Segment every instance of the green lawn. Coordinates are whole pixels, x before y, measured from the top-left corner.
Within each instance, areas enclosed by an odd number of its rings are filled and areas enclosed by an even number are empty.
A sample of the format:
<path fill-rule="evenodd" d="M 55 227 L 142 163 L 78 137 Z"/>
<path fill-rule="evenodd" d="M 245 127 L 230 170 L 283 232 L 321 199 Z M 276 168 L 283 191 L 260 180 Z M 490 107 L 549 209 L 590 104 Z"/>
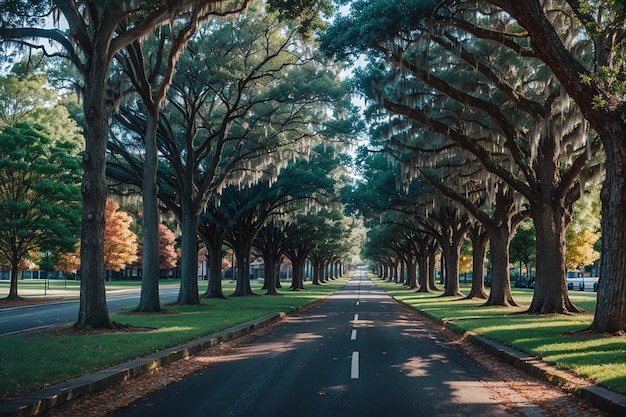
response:
<path fill-rule="evenodd" d="M 152 327 L 155 331 L 106 334 L 69 335 L 59 336 L 50 331 L 33 332 L 0 337 L 0 398 L 10 396 L 84 374 L 187 341 L 219 331 L 274 312 L 288 312 L 318 300 L 342 288 L 347 281 L 347 277 L 320 286 L 306 285 L 306 291 L 291 292 L 286 288 L 281 291 L 282 296 L 258 296 L 231 298 L 224 300 L 205 300 L 205 306 L 166 306 L 167 314 L 154 315 L 112 314 L 112 319 L 117 322 L 138 327 Z M 234 282 L 224 281 L 225 295 L 234 292 Z M 262 295 L 259 284 L 253 284 L 253 290 Z M 206 287 L 206 283 L 200 283 L 202 293 Z"/>
<path fill-rule="evenodd" d="M 461 333 L 470 331 L 516 348 L 527 353 L 540 356 L 547 362 L 590 378 L 607 387 L 622 393 L 626 393 L 626 336 L 592 335 L 580 332 L 588 328 L 592 322 L 596 301 L 596 294 L 591 292 L 570 291 L 570 298 L 578 306 L 590 312 L 582 315 L 528 315 L 523 313 L 532 300 L 533 290 L 525 289 L 513 289 L 514 297 L 520 308 L 490 307 L 483 307 L 484 301 L 474 300 L 463 300 L 456 297 L 442 297 L 440 293 L 434 294 L 417 293 L 397 284 L 384 282 L 374 278 L 375 282 L 390 295 L 402 302 L 448 325 L 452 329 Z M 462 285 L 462 292 L 469 293 L 469 286 Z"/>

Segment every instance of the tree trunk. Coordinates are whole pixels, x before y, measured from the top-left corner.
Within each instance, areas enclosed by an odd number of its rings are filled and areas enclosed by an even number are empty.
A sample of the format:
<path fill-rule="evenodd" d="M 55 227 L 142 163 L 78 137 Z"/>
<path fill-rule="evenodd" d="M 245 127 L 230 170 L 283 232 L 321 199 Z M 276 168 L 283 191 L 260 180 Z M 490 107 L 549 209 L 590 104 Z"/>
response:
<path fill-rule="evenodd" d="M 312 259 L 313 273 L 312 280 L 312 284 L 315 285 L 321 285 L 323 282 L 322 273 L 323 275 L 323 262 L 319 257 L 315 256 Z"/>
<path fill-rule="evenodd" d="M 436 250 L 434 246 L 429 252 L 428 259 L 428 276 L 429 284 L 430 288 L 434 291 L 441 291 L 437 286 L 436 279 Z"/>
<path fill-rule="evenodd" d="M 433 245 L 435 241 L 432 236 L 426 236 L 422 238 L 420 250 L 420 254 L 418 263 L 419 269 L 419 287 L 418 292 L 430 293 L 436 290 L 436 288 L 433 275 L 430 270 L 431 254 L 433 251 Z"/>
<path fill-rule="evenodd" d="M 19 259 L 13 259 L 11 263 L 10 284 L 9 292 L 7 300 L 19 300 L 18 291 L 18 272 Z"/>
<path fill-rule="evenodd" d="M 277 288 L 277 269 L 276 267 L 279 261 L 280 256 L 278 254 L 279 250 L 274 243 L 267 243 L 263 249 L 262 254 L 264 262 L 264 273 L 265 277 L 264 282 L 264 286 L 266 290 L 266 295 L 279 295 Z"/>
<path fill-rule="evenodd" d="M 306 261 L 306 257 L 301 256 L 297 256 L 291 259 L 293 268 L 292 281 L 290 288 L 293 291 L 298 291 L 304 289 L 303 281 L 305 261 Z"/>
<path fill-rule="evenodd" d="M 596 332 L 605 333 L 615 333 L 626 330 L 626 144 L 623 139 L 626 135 L 626 130 L 622 125 L 619 131 L 615 125 L 615 138 L 611 141 L 604 141 L 607 167 L 606 177 L 601 194 L 602 206 L 602 243 L 603 247 L 601 255 L 597 297 L 598 301 L 594 318 L 591 328 Z"/>
<path fill-rule="evenodd" d="M 448 243 L 444 249 L 445 265 L 445 276 L 446 276 L 444 293 L 443 296 L 460 296 L 464 295 L 460 292 L 459 275 L 459 271 L 460 251 L 462 240 L 452 239 Z"/>
<path fill-rule="evenodd" d="M 419 283 L 417 292 L 427 292 L 425 293 L 431 292 L 428 279 L 428 258 L 422 253 L 418 258 L 417 262 L 418 272 L 418 283 Z"/>
<path fill-rule="evenodd" d="M 204 242 L 207 248 L 209 255 L 209 284 L 207 289 L 202 296 L 203 299 L 208 298 L 214 298 L 225 299 L 226 297 L 223 292 L 221 273 L 222 249 L 222 239 L 215 239 L 215 242 L 211 239 L 203 239 Z"/>
<path fill-rule="evenodd" d="M 562 207 L 554 207 L 547 204 L 538 207 L 534 204 L 530 206 L 537 237 L 537 256 L 536 285 L 533 299 L 527 313 L 578 313 L 582 311 L 569 300 L 566 278 L 566 271 L 565 234 L 570 213 L 565 213 Z"/>
<path fill-rule="evenodd" d="M 84 106 L 85 122 L 85 151 L 83 155 L 83 167 L 84 171 L 81 192 L 82 197 L 81 236 L 80 254 L 81 270 L 80 300 L 78 318 L 73 327 L 80 329 L 87 327 L 98 328 L 113 328 L 114 326 L 110 319 L 106 301 L 104 255 L 104 214 L 107 195 L 107 187 L 105 171 L 106 147 L 108 138 L 110 111 L 107 101 L 107 84 L 109 65 L 109 40 L 106 33 L 102 38 L 94 39 L 93 52 L 88 60 L 85 72 Z"/>
<path fill-rule="evenodd" d="M 517 306 L 512 296 L 509 271 L 509 259 L 510 231 L 508 222 L 498 226 L 488 226 L 487 229 L 489 234 L 489 238 L 491 251 L 491 288 L 487 302 L 484 304 L 487 306 Z"/>
<path fill-rule="evenodd" d="M 470 235 L 473 247 L 472 272 L 472 286 L 470 292 L 466 298 L 469 299 L 487 299 L 488 297 L 484 288 L 484 264 L 487 245 L 489 241 L 487 231 L 481 226 L 477 226 L 470 229 Z"/>
<path fill-rule="evenodd" d="M 201 305 L 197 280 L 198 262 L 198 240 L 197 236 L 198 228 L 198 218 L 191 206 L 192 205 L 189 197 L 181 196 L 181 224 L 182 233 L 181 240 L 181 281 L 177 304 L 182 305 Z"/>
<path fill-rule="evenodd" d="M 160 266 L 159 253 L 159 219 L 157 193 L 157 139 L 158 109 L 156 115 L 149 111 L 147 112 L 146 129 L 144 138 L 145 154 L 142 183 L 142 205 L 143 211 L 142 222 L 143 232 L 142 255 L 142 282 L 140 300 L 136 312 L 160 312 L 159 283 Z"/>
<path fill-rule="evenodd" d="M 232 296 L 244 296 L 255 295 L 251 289 L 250 276 L 250 264 L 249 260 L 251 248 L 251 242 L 245 241 L 240 242 L 234 242 L 234 249 L 236 254 L 238 271 L 239 271 L 236 282 L 236 288 Z"/>
<path fill-rule="evenodd" d="M 405 285 L 410 289 L 418 289 L 417 276 L 417 260 L 416 256 L 412 254 L 407 254 L 407 273 L 408 271 L 407 278 Z"/>

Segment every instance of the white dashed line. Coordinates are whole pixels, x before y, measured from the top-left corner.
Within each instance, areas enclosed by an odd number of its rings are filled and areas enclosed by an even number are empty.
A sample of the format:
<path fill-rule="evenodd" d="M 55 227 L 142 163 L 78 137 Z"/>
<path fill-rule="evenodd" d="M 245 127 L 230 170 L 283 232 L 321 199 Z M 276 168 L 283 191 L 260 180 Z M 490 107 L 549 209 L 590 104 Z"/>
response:
<path fill-rule="evenodd" d="M 355 351 L 354 351 L 352 355 L 351 372 L 351 379 L 358 379 L 359 377 L 359 352 Z"/>
<path fill-rule="evenodd" d="M 358 321 L 359 320 L 359 316 L 360 315 L 356 314 L 354 316 L 354 321 Z"/>
<path fill-rule="evenodd" d="M 357 330 L 355 329 L 353 329 L 351 335 L 351 340 L 356 340 L 357 336 Z"/>
<path fill-rule="evenodd" d="M 360 301 L 357 301 L 356 304 L 358 307 L 360 303 Z"/>

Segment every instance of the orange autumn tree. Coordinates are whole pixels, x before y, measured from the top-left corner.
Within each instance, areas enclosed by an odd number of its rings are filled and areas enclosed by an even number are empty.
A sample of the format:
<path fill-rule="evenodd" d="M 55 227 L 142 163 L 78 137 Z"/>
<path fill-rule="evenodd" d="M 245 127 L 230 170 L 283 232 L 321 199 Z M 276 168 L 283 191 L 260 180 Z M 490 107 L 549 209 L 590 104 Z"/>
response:
<path fill-rule="evenodd" d="M 171 269 L 176 267 L 179 255 L 174 247 L 175 239 L 175 233 L 164 224 L 160 222 L 158 230 L 159 250 L 158 257 L 159 255 L 159 269 L 164 270 Z M 141 269 L 142 265 L 142 242 L 139 243 L 137 253 L 137 257 L 132 266 L 135 268 Z"/>
<path fill-rule="evenodd" d="M 70 253 L 62 253 L 57 256 L 56 269 L 60 270 L 66 275 L 70 273 L 76 272 L 80 267 L 80 253 L 78 249 L 74 252 Z"/>
<path fill-rule="evenodd" d="M 134 262 L 137 258 L 137 236 L 131 229 L 131 225 L 133 221 L 132 217 L 128 214 L 119 210 L 119 204 L 111 200 L 107 200 L 105 208 L 104 247 L 105 269 L 118 271 L 126 267 L 126 265 Z"/>

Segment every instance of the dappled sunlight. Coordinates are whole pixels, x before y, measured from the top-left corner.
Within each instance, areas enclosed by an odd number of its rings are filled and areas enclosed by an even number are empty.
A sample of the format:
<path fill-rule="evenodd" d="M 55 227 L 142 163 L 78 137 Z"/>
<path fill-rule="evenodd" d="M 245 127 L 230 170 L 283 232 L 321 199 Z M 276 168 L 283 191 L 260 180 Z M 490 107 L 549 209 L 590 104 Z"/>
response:
<path fill-rule="evenodd" d="M 411 377 L 425 377 L 429 376 L 428 368 L 431 364 L 433 360 L 419 357 L 408 358 L 410 359 L 406 363 L 392 366 L 394 368 L 399 368 L 406 376 Z"/>
<path fill-rule="evenodd" d="M 200 355 L 197 360 L 201 362 L 210 363 L 218 363 L 252 359 L 267 358 L 296 349 L 301 344 L 310 342 L 321 339 L 321 335 L 310 333 L 300 333 L 295 335 L 288 341 L 282 342 L 256 343 L 252 345 L 247 345 L 235 348 L 231 353 L 221 356 L 206 356 Z"/>
<path fill-rule="evenodd" d="M 156 333 L 170 333 L 175 332 L 188 331 L 195 330 L 195 328 L 194 327 L 176 326 L 172 326 L 170 327 L 162 327 L 155 330 Z"/>

